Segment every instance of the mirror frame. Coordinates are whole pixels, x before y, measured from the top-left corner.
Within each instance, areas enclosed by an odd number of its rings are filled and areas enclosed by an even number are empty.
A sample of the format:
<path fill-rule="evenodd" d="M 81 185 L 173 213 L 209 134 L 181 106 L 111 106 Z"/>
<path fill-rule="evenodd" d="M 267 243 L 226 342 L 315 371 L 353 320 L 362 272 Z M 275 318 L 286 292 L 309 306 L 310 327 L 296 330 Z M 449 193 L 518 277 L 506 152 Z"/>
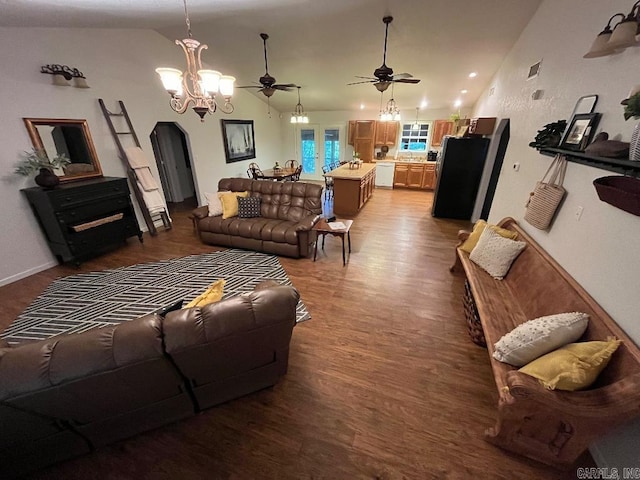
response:
<path fill-rule="evenodd" d="M 86 119 L 62 119 L 40 118 L 22 118 L 25 124 L 34 148 L 44 150 L 44 145 L 37 127 L 40 125 L 53 126 L 58 126 L 73 125 L 81 127 L 91 161 L 95 171 L 91 172 L 84 172 L 72 175 L 59 175 L 60 181 L 65 182 L 74 181 L 104 176 L 103 174 L 89 129 L 88 124 Z"/>

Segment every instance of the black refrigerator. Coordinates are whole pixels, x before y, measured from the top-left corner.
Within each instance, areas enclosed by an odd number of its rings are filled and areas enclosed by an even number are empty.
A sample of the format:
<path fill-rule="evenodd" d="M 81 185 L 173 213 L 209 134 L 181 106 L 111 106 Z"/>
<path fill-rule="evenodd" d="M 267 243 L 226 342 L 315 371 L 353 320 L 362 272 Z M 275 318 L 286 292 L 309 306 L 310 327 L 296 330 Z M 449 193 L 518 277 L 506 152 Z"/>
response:
<path fill-rule="evenodd" d="M 472 215 L 484 167 L 490 140 L 486 138 L 477 137 L 473 138 L 467 138 L 445 137 L 441 154 L 436 167 L 437 179 L 432 208 L 432 217 L 470 220 Z"/>

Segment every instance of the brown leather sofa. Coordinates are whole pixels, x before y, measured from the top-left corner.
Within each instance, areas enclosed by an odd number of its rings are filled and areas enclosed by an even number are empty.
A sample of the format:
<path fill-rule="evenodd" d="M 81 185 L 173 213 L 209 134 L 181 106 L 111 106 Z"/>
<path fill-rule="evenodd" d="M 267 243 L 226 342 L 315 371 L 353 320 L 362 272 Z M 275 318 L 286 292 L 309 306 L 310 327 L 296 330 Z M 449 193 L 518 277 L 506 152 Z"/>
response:
<path fill-rule="evenodd" d="M 272 385 L 287 371 L 289 342 L 295 322 L 299 293 L 292 287 L 269 282 L 252 292 L 200 308 L 184 309 L 168 313 L 165 318 L 153 314 L 114 326 L 58 337 L 14 347 L 0 344 L 0 478 L 15 478 L 47 465 L 88 452 L 98 447 L 189 416 L 203 409 Z"/>
<path fill-rule="evenodd" d="M 319 219 L 322 212 L 322 186 L 301 182 L 279 182 L 238 178 L 224 178 L 218 182 L 218 191 L 248 191 L 251 196 L 261 197 L 261 216 L 254 218 L 243 218 L 235 217 L 224 219 L 220 216 L 208 216 L 208 206 L 203 206 L 194 210 L 193 215 L 200 238 L 205 243 L 214 245 L 253 250 L 296 258 L 310 256 L 315 236 L 311 233 L 311 229 Z"/>

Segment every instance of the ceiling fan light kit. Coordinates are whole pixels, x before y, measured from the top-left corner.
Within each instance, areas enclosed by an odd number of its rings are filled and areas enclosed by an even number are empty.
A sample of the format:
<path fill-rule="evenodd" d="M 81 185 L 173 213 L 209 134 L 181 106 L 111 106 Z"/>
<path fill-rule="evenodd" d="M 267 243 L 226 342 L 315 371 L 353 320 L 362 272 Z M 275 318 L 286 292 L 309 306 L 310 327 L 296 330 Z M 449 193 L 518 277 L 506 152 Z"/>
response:
<path fill-rule="evenodd" d="M 637 37 L 640 33 L 640 0 L 634 3 L 629 14 L 625 16 L 623 13 L 617 13 L 611 16 L 602 32 L 600 32 L 583 58 L 595 58 L 609 55 L 620 52 L 629 47 L 639 45 Z M 616 17 L 621 17 L 621 20 L 612 27 L 611 23 Z"/>
<path fill-rule="evenodd" d="M 229 114 L 233 112 L 234 108 L 230 101 L 234 90 L 235 77 L 222 74 L 214 70 L 202 69 L 201 52 L 209 47 L 192 38 L 191 30 L 186 1 L 183 0 L 188 34 L 188 38 L 183 40 L 176 40 L 175 43 L 181 47 L 186 56 L 187 68 L 185 72 L 172 68 L 157 68 L 156 71 L 159 75 L 165 88 L 171 97 L 170 105 L 173 110 L 180 114 L 184 113 L 189 106 L 193 103 L 193 109 L 199 116 L 203 123 L 206 113 L 213 114 L 219 107 L 222 112 Z M 218 107 L 215 98 L 219 92 L 224 98 L 224 104 Z"/>
<path fill-rule="evenodd" d="M 291 115 L 290 123 L 295 124 L 305 124 L 309 123 L 309 118 L 305 113 L 302 105 L 300 101 L 300 86 L 297 86 L 298 92 L 298 102 L 293 113 Z"/>

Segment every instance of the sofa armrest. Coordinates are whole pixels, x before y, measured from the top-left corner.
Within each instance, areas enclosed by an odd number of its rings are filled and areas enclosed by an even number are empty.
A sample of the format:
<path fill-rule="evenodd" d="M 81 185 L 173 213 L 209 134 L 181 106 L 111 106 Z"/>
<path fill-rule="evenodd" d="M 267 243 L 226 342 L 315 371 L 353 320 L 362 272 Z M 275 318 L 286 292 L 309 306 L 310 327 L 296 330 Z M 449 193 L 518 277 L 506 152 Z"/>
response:
<path fill-rule="evenodd" d="M 320 219 L 322 215 L 316 214 L 312 214 L 300 220 L 297 224 L 295 228 L 296 231 L 310 231 L 313 227 Z"/>
<path fill-rule="evenodd" d="M 208 211 L 208 206 L 205 205 L 197 208 L 192 211 L 193 218 L 194 217 L 198 219 L 206 218 L 208 215 L 209 209 Z"/>

